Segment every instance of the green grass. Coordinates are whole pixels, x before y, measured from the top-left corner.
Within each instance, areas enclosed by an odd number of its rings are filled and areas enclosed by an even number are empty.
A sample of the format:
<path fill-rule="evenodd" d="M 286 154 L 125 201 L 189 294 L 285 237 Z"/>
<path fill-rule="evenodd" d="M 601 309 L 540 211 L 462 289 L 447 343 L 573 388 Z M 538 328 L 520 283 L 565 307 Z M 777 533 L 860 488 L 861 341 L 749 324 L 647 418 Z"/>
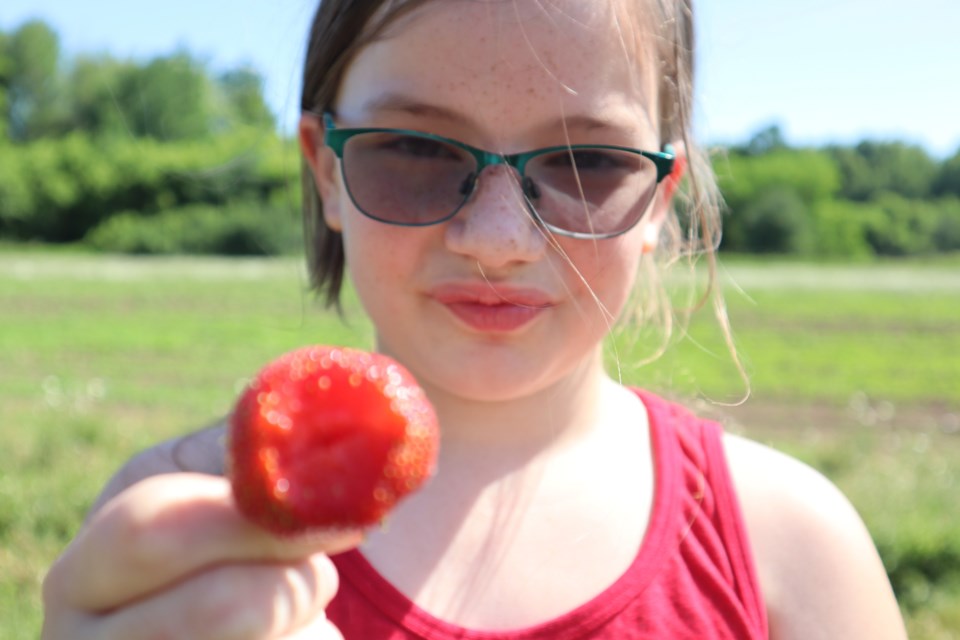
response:
<path fill-rule="evenodd" d="M 370 347 L 372 333 L 350 296 L 346 302 L 347 325 L 312 302 L 300 264 L 294 260 L 156 259 L 113 258 L 32 248 L 24 253 L 6 247 L 0 258 L 0 473 L 0 639 L 37 637 L 41 612 L 37 593 L 45 570 L 75 532 L 90 502 L 117 466 L 139 449 L 223 416 L 245 378 L 277 354 L 304 343 L 321 342 Z M 738 350 L 751 376 L 752 398 L 741 408 L 705 404 L 703 398 L 734 402 L 745 390 L 708 309 L 694 316 L 687 337 L 678 340 L 661 360 L 646 366 L 633 365 L 655 349 L 657 339 L 641 332 L 619 341 L 619 360 L 625 380 L 684 397 L 738 430 L 775 445 L 817 466 L 838 483 L 863 513 L 898 588 L 914 638 L 940 640 L 960 627 L 960 538 L 956 516 L 960 461 L 960 269 L 953 263 L 887 263 L 849 267 L 735 260 L 723 274 Z"/>
<path fill-rule="evenodd" d="M 897 402 L 937 402 L 957 396 L 960 385 L 960 359 L 948 355 L 960 353 L 960 290 L 950 293 L 887 291 L 859 292 L 855 291 L 757 290 L 748 297 L 733 291 L 726 296 L 737 349 L 751 378 L 754 393 L 762 398 L 825 401 L 844 405 L 854 394 L 863 393 Z M 689 327 L 689 334 L 654 367 L 658 372 L 695 371 L 696 381 L 705 391 L 732 400 L 744 391 L 716 321 L 707 313 L 699 313 Z"/>

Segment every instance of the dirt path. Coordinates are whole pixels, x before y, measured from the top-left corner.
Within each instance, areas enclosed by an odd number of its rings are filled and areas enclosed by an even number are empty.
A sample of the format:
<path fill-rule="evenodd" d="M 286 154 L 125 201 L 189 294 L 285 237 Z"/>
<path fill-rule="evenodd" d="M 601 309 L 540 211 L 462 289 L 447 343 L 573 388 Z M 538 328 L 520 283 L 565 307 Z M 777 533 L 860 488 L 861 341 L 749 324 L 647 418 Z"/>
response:
<path fill-rule="evenodd" d="M 732 431 L 786 435 L 813 428 L 826 430 L 852 428 L 873 428 L 887 430 L 907 429 L 938 433 L 960 439 L 960 406 L 949 406 L 945 403 L 911 404 L 894 405 L 888 402 L 873 402 L 865 397 L 854 397 L 846 407 L 816 402 L 802 403 L 750 400 L 738 407 L 724 407 L 703 403 L 696 407 L 700 414 L 719 420 Z"/>

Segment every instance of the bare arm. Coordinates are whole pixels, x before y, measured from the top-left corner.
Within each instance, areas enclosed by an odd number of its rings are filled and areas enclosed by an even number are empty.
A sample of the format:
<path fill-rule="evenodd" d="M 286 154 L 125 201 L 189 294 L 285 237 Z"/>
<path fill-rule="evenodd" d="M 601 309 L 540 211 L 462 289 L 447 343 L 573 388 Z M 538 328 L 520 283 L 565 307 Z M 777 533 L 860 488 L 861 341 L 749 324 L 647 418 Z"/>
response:
<path fill-rule="evenodd" d="M 907 637 L 900 612 L 880 558 L 865 526 L 853 507 L 835 486 L 813 469 L 791 458 L 763 446 L 735 436 L 727 436 L 725 446 L 753 546 L 770 622 L 770 637 L 774 640 L 837 640 L 849 638 L 869 638 L 877 640 L 902 640 Z"/>

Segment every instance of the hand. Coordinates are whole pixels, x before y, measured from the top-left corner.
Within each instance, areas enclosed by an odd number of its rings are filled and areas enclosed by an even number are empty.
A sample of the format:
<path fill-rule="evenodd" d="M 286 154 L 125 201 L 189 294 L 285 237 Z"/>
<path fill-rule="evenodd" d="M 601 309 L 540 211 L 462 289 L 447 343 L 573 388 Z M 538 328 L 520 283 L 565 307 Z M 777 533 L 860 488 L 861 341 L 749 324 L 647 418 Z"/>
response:
<path fill-rule="evenodd" d="M 42 640 L 105 640 L 138 638 L 203 639 L 342 639 L 336 628 L 325 618 L 324 609 L 336 592 L 339 577 L 326 554 L 357 546 L 363 535 L 358 530 L 319 538 L 281 540 L 247 523 L 234 507 L 228 482 L 220 477 L 181 473 L 150 477 L 119 494 L 94 515 L 49 572 L 44 584 L 45 619 Z"/>

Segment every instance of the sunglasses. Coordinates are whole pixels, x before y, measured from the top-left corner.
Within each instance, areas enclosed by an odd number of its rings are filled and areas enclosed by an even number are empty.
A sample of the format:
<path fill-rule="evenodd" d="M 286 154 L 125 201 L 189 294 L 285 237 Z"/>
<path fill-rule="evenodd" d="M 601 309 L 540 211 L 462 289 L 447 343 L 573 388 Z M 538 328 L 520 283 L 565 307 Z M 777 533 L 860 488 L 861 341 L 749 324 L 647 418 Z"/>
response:
<path fill-rule="evenodd" d="M 352 202 L 365 216 L 385 223 L 404 226 L 429 226 L 451 219 L 469 200 L 485 167 L 504 164 L 515 169 L 525 205 L 536 223 L 554 233 L 575 238 L 602 239 L 621 235 L 639 223 L 654 199 L 658 184 L 671 173 L 676 157 L 669 145 L 661 152 L 650 152 L 626 147 L 606 145 L 570 145 L 549 147 L 508 155 L 482 150 L 452 139 L 419 131 L 385 128 L 337 128 L 331 113 L 324 113 L 325 143 L 341 161 L 342 177 Z"/>

